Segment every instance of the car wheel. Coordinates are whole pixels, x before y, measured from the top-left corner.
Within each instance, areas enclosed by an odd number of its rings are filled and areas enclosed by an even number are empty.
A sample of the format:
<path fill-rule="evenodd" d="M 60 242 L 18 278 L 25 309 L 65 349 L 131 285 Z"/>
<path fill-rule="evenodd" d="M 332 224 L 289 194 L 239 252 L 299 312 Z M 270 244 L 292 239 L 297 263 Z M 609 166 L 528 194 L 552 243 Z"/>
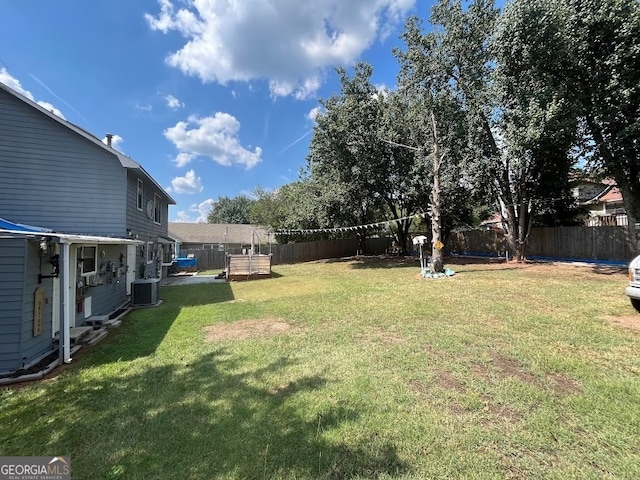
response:
<path fill-rule="evenodd" d="M 640 314 L 640 300 L 636 299 L 630 299 L 632 305 Z"/>

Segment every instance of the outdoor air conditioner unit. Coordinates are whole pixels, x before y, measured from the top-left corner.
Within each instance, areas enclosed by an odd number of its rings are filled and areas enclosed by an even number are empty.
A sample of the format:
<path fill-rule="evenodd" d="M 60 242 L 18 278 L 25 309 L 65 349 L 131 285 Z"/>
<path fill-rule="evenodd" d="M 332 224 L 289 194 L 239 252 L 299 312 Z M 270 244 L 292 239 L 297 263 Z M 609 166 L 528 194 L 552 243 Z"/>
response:
<path fill-rule="evenodd" d="M 132 282 L 131 297 L 131 303 L 133 306 L 142 305 L 153 305 L 158 303 L 159 279 L 156 278 L 152 279 L 140 279 Z"/>

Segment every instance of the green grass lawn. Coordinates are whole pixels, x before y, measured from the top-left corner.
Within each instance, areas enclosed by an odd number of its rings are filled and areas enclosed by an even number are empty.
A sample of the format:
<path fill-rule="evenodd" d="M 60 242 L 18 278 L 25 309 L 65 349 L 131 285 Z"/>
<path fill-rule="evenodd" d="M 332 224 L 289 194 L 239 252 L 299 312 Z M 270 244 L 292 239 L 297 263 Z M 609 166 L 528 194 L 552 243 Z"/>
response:
<path fill-rule="evenodd" d="M 471 263 L 446 265 L 457 271 L 453 278 L 421 280 L 417 260 L 366 258 L 274 267 L 274 279 L 162 288 L 162 306 L 134 311 L 99 345 L 78 355 L 73 364 L 46 381 L 0 391 L 0 455 L 70 455 L 73 479 L 179 479 L 506 478 L 640 478 L 640 321 L 624 294 L 626 274 L 586 267 Z"/>

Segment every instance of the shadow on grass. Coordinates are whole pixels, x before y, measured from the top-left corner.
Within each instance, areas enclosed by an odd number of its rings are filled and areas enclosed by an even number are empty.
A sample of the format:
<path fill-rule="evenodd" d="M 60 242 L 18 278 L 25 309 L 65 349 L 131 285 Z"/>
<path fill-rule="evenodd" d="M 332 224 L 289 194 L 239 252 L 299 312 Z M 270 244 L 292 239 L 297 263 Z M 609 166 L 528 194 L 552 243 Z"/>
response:
<path fill-rule="evenodd" d="M 0 434 L 3 455 L 40 455 L 44 452 L 71 456 L 74 479 L 111 478 L 155 479 L 174 478 L 317 478 L 332 479 L 392 476 L 408 471 L 408 466 L 400 460 L 393 445 L 377 437 L 362 439 L 356 444 L 341 442 L 339 428 L 359 419 L 359 407 L 356 403 L 323 402 L 321 392 L 327 381 L 321 374 L 294 378 L 286 385 L 269 385 L 265 379 L 277 372 L 286 371 L 293 363 L 288 359 L 279 359 L 265 366 L 249 370 L 242 359 L 232 357 L 222 348 L 189 364 L 181 363 L 151 367 L 132 375 L 122 369 L 117 376 L 105 374 L 93 380 L 76 381 L 70 374 L 39 394 L 39 398 L 14 402 L 8 415 L 17 420 L 18 431 L 11 427 Z"/>
<path fill-rule="evenodd" d="M 322 260 L 326 263 L 346 263 L 351 264 L 351 268 L 356 269 L 385 269 L 411 267 L 420 269 L 420 264 L 419 257 L 410 255 L 406 256 L 378 255 L 358 255 L 360 256 L 346 257 L 334 259 Z"/>
<path fill-rule="evenodd" d="M 192 306 L 203 305 L 226 302 L 234 300 L 234 295 L 231 286 L 228 282 L 217 282 L 213 283 L 199 283 L 183 285 L 173 285 L 168 288 L 164 287 L 160 289 L 160 296 L 165 302 L 178 304 L 181 306 Z"/>
<path fill-rule="evenodd" d="M 106 341 L 106 348 L 98 347 L 87 352 L 81 351 L 80 356 L 93 365 L 97 365 L 119 361 L 128 361 L 154 354 L 184 307 L 215 304 L 234 300 L 232 288 L 228 283 L 205 283 L 170 287 L 160 289 L 160 296 L 162 300 L 159 306 L 139 308 L 130 313 L 124 318 L 121 327 L 111 332 Z"/>
<path fill-rule="evenodd" d="M 401 256 L 380 255 L 378 256 L 361 256 L 342 259 L 336 259 L 337 262 L 351 263 L 351 268 L 358 269 L 387 269 L 408 268 L 415 269 L 418 274 L 420 271 L 420 260 L 419 256 L 412 255 L 403 257 Z M 471 265 L 479 267 L 471 270 L 465 269 L 459 273 L 466 273 L 491 270 L 492 271 L 517 269 L 522 267 L 514 264 L 509 265 L 505 263 L 503 259 L 482 258 L 482 259 L 458 257 L 445 256 L 444 261 L 444 266 L 458 272 L 455 266 L 467 266 Z"/>

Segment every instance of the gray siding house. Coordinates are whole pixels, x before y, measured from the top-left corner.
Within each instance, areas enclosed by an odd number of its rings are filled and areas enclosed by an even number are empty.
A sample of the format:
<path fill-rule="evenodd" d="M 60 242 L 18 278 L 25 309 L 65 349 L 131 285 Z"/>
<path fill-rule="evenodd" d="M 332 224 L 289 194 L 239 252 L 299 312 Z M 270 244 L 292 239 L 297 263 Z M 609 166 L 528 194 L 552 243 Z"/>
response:
<path fill-rule="evenodd" d="M 186 254 L 190 250 L 216 250 L 220 249 L 230 253 L 242 253 L 253 246 L 275 243 L 275 236 L 263 228 L 258 226 L 247 224 L 226 224 L 192 223 L 170 222 L 169 227 L 169 235 L 178 242 L 180 255 Z"/>
<path fill-rule="evenodd" d="M 173 254 L 173 240 L 168 238 L 168 206 L 176 203 L 139 164 L 79 127 L 59 117 L 0 83 L 0 218 L 9 221 L 0 226 L 0 375 L 28 368 L 59 346 L 65 361 L 70 359 L 69 330 L 83 326 L 93 317 L 109 315 L 128 304 L 134 279 L 161 277 Z M 22 228 L 25 224 L 42 228 Z"/>

